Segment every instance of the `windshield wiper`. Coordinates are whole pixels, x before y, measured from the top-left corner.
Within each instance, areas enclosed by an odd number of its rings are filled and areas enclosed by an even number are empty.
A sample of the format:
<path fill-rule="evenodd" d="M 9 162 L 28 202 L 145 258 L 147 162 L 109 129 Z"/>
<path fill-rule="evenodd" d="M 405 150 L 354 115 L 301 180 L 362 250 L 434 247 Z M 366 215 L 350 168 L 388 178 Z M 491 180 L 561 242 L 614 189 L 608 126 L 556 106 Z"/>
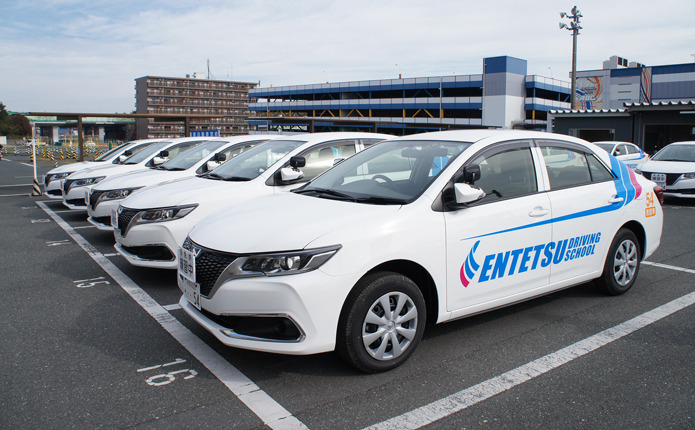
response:
<path fill-rule="evenodd" d="M 318 196 L 322 195 L 326 196 L 337 197 L 338 199 L 345 200 L 355 201 L 355 197 L 351 195 L 337 191 L 329 189 L 317 188 L 309 188 L 307 189 L 303 189 L 293 190 L 291 191 L 300 194 L 310 193 L 314 193 Z"/>
<path fill-rule="evenodd" d="M 383 204 L 387 205 L 391 204 L 402 205 L 408 202 L 404 199 L 386 197 L 372 196 L 369 197 L 357 198 L 353 201 L 360 203 Z"/>
<path fill-rule="evenodd" d="M 220 176 L 216 174 L 215 176 L 219 176 L 222 179 L 226 181 L 240 181 L 238 182 L 250 181 L 251 179 L 247 177 L 235 176 L 230 176 L 228 177 L 224 176 Z"/>
<path fill-rule="evenodd" d="M 225 178 L 224 177 L 216 173 L 208 172 L 198 176 L 208 179 L 217 180 L 222 180 Z"/>

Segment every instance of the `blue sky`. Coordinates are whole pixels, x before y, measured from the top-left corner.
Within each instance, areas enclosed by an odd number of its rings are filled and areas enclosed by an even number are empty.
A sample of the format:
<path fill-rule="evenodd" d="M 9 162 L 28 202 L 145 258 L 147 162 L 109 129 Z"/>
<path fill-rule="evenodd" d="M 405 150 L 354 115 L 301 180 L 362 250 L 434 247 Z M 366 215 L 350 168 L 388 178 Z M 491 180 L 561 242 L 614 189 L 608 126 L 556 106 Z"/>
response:
<path fill-rule="evenodd" d="M 154 1 L 110 0 L 0 0 L 0 100 L 12 111 L 37 111 L 130 112 L 134 110 L 134 79 L 145 75 L 182 77 L 195 72 L 206 74 L 209 59 L 211 77 L 277 86 L 374 79 L 481 73 L 483 57 L 508 55 L 528 60 L 528 73 L 568 80 L 571 64 L 571 33 L 558 28 L 560 10 L 568 12 L 576 4 L 584 16 L 578 46 L 578 70 L 601 69 L 602 62 L 614 54 L 649 65 L 693 63 L 695 51 L 695 1 L 689 0 L 600 0 L 569 1 L 545 0 L 516 1 L 414 0 L 244 0 Z"/>

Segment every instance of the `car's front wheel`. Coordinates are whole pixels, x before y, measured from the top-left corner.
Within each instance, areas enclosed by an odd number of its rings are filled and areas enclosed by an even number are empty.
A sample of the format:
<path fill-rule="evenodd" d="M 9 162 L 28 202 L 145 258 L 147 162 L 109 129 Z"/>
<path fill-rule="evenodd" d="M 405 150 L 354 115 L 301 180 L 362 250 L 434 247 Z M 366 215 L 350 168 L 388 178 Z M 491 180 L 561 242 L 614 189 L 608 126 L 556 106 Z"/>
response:
<path fill-rule="evenodd" d="M 426 310 L 424 299 L 418 286 L 410 279 L 400 274 L 389 272 L 379 272 L 367 276 L 359 281 L 345 303 L 338 328 L 336 350 L 346 361 L 361 370 L 370 373 L 382 372 L 397 367 L 409 358 L 421 340 L 425 326 Z"/>
<path fill-rule="evenodd" d="M 627 229 L 620 229 L 614 238 L 605 261 L 603 274 L 598 282 L 601 287 L 607 294 L 614 295 L 619 295 L 628 291 L 633 285 L 636 280 L 639 271 L 641 254 L 640 245 L 634 233 Z"/>

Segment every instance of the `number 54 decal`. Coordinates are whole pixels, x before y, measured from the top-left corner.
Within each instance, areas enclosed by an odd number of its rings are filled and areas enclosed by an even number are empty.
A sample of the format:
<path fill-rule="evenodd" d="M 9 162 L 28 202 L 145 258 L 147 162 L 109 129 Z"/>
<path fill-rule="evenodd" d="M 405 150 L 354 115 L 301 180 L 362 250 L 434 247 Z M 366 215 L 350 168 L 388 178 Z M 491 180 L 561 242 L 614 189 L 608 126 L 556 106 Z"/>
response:
<path fill-rule="evenodd" d="M 656 215 L 656 209 L 654 199 L 654 193 L 652 192 L 647 192 L 646 195 L 646 203 L 647 207 L 645 209 L 645 216 L 647 217 L 651 217 Z"/>

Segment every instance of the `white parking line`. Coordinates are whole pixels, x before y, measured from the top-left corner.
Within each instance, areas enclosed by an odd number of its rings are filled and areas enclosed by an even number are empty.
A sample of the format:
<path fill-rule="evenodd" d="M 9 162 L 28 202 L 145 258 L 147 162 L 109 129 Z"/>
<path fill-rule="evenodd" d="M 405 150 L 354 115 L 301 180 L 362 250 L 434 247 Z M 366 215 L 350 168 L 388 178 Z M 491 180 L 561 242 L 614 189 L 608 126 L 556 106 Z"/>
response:
<path fill-rule="evenodd" d="M 34 185 L 32 184 L 17 184 L 15 185 L 0 185 L 0 188 L 7 188 L 16 187 L 25 186 L 30 187 Z"/>
<path fill-rule="evenodd" d="M 0 197 L 5 197 L 22 196 L 30 196 L 30 193 L 26 192 L 28 193 L 14 194 L 6 194 L 0 195 Z"/>
<path fill-rule="evenodd" d="M 434 402 L 367 428 L 371 430 L 406 429 L 416 429 L 447 417 L 557 368 L 651 324 L 676 312 L 695 304 L 695 291 L 615 326 L 524 365 Z M 661 265 L 657 263 L 647 263 L 650 265 L 693 273 L 694 271 L 673 266 Z"/>
<path fill-rule="evenodd" d="M 236 368 L 218 354 L 209 346 L 189 330 L 160 305 L 102 254 L 98 251 L 85 239 L 42 202 L 36 202 L 98 265 L 120 285 L 123 290 L 127 293 L 175 339 L 209 370 L 241 401 L 269 427 L 273 429 L 308 429 L 305 425 L 285 409 Z"/>
<path fill-rule="evenodd" d="M 672 270 L 685 272 L 688 273 L 695 274 L 695 270 L 669 265 L 659 263 L 644 261 L 641 264 L 657 267 L 668 269 Z"/>

